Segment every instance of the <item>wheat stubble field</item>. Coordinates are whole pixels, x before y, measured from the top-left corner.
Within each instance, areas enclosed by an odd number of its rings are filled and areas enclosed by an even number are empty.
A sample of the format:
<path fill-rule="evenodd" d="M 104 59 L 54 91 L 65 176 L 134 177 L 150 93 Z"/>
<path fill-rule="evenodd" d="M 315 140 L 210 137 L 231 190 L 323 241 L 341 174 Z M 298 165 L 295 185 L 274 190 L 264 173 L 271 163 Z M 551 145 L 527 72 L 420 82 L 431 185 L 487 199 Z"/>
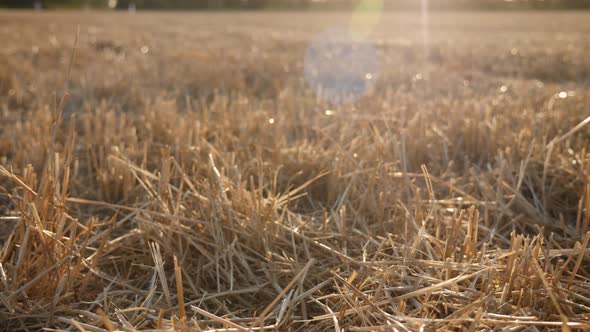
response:
<path fill-rule="evenodd" d="M 583 330 L 590 329 L 590 133 L 585 121 L 590 114 L 590 13 L 431 13 L 425 26 L 419 13 L 387 13 L 367 37 L 378 57 L 378 68 L 365 78 L 372 84 L 356 100 L 343 104 L 327 102 L 305 79 L 306 53 L 313 38 L 328 28 L 348 25 L 349 13 L 184 13 L 0 12 L 0 329 L 6 331 L 66 330 L 70 331 L 161 330 L 433 331 L 437 330 L 506 331 Z"/>

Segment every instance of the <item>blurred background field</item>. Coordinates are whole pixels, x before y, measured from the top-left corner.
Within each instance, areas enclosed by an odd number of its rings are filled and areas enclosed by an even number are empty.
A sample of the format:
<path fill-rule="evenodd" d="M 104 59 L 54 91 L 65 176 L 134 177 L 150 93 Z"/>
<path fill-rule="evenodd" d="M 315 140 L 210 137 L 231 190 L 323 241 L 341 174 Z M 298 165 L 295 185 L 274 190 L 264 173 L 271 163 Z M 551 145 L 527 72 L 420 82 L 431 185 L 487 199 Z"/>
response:
<path fill-rule="evenodd" d="M 365 1 L 353 0 L 0 0 L 0 7 L 25 8 L 47 8 L 52 9 L 61 8 L 128 9 L 130 5 L 137 9 L 159 10 L 166 9 L 210 10 L 277 9 L 306 10 L 348 10 Z M 419 9 L 423 3 L 427 3 L 431 9 L 448 10 L 482 10 L 517 9 L 521 10 L 540 9 L 575 9 L 590 8 L 590 1 L 586 0 L 433 0 L 429 1 L 399 0 L 389 0 L 377 1 L 372 0 L 368 2 L 384 2 L 386 9 L 397 10 Z"/>
<path fill-rule="evenodd" d="M 1 11 L 0 25 L 0 328 L 9 331 L 51 329 L 100 331 L 109 330 L 265 329 L 270 330 L 498 330 L 584 330 L 590 328 L 590 163 L 588 122 L 590 94 L 590 14 L 583 11 L 367 12 L 357 23 L 354 11 L 318 12 L 157 12 L 140 10 L 135 11 Z M 356 54 L 356 40 L 329 41 L 330 49 L 322 48 L 320 34 L 332 28 L 355 29 L 372 48 L 359 59 L 374 56 L 377 66 L 353 81 L 360 90 L 353 100 L 343 103 L 326 100 L 310 76 L 341 61 L 342 50 Z M 315 67 L 309 50 L 318 41 L 328 60 Z M 347 61 L 335 75 L 336 83 L 346 79 Z"/>

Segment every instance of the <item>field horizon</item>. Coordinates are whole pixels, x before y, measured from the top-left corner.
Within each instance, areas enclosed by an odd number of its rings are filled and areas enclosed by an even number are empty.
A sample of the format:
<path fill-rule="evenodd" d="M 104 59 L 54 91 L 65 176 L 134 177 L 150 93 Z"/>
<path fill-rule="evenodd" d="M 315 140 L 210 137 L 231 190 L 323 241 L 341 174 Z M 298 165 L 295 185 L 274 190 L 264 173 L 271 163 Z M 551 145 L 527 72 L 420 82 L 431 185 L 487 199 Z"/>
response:
<path fill-rule="evenodd" d="M 365 16 L 342 12 L 142 12 L 48 11 L 40 13 L 2 10 L 0 14 L 0 217 L 0 331 L 271 331 L 424 331 L 447 330 L 492 331 L 581 331 L 590 329 L 590 108 L 590 12 L 481 12 L 385 13 Z"/>

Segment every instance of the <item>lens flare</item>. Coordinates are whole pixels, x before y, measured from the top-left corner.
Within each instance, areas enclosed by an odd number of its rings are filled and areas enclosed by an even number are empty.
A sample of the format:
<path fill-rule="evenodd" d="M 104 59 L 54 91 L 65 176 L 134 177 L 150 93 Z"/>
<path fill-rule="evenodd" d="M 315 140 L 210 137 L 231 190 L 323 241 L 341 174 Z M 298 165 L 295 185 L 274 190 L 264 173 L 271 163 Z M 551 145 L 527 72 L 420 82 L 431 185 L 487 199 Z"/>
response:
<path fill-rule="evenodd" d="M 328 29 L 321 33 L 312 40 L 306 52 L 304 66 L 305 80 L 319 99 L 337 104 L 341 104 L 353 102 L 367 93 L 374 84 L 377 78 L 378 60 L 376 48 L 369 38 L 380 21 L 384 6 L 384 0 L 360 0 L 351 14 L 350 21 L 347 26 Z"/>
<path fill-rule="evenodd" d="M 322 100 L 337 104 L 351 103 L 366 94 L 373 85 L 377 76 L 378 64 L 377 52 L 373 44 L 366 40 L 360 40 L 353 37 L 351 32 L 347 27 L 328 29 L 314 38 L 306 51 L 304 63 L 304 73 L 306 82 L 318 97 Z"/>

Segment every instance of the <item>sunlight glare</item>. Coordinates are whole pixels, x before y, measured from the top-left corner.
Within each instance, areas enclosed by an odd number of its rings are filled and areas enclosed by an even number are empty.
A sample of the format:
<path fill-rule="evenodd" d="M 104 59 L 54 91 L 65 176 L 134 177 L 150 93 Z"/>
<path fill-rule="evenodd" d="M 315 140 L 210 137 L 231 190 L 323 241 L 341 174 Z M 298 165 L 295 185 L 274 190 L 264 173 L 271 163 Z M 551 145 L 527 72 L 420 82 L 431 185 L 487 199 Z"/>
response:
<path fill-rule="evenodd" d="M 383 10 L 384 4 L 384 0 L 361 0 L 355 7 L 351 16 L 350 27 L 352 37 L 356 39 L 362 39 L 366 38 L 374 31 L 380 20 Z"/>
<path fill-rule="evenodd" d="M 430 36 L 429 35 L 429 11 L 428 0 L 421 0 L 421 20 L 422 38 L 424 58 L 425 63 L 428 61 L 429 51 Z"/>

